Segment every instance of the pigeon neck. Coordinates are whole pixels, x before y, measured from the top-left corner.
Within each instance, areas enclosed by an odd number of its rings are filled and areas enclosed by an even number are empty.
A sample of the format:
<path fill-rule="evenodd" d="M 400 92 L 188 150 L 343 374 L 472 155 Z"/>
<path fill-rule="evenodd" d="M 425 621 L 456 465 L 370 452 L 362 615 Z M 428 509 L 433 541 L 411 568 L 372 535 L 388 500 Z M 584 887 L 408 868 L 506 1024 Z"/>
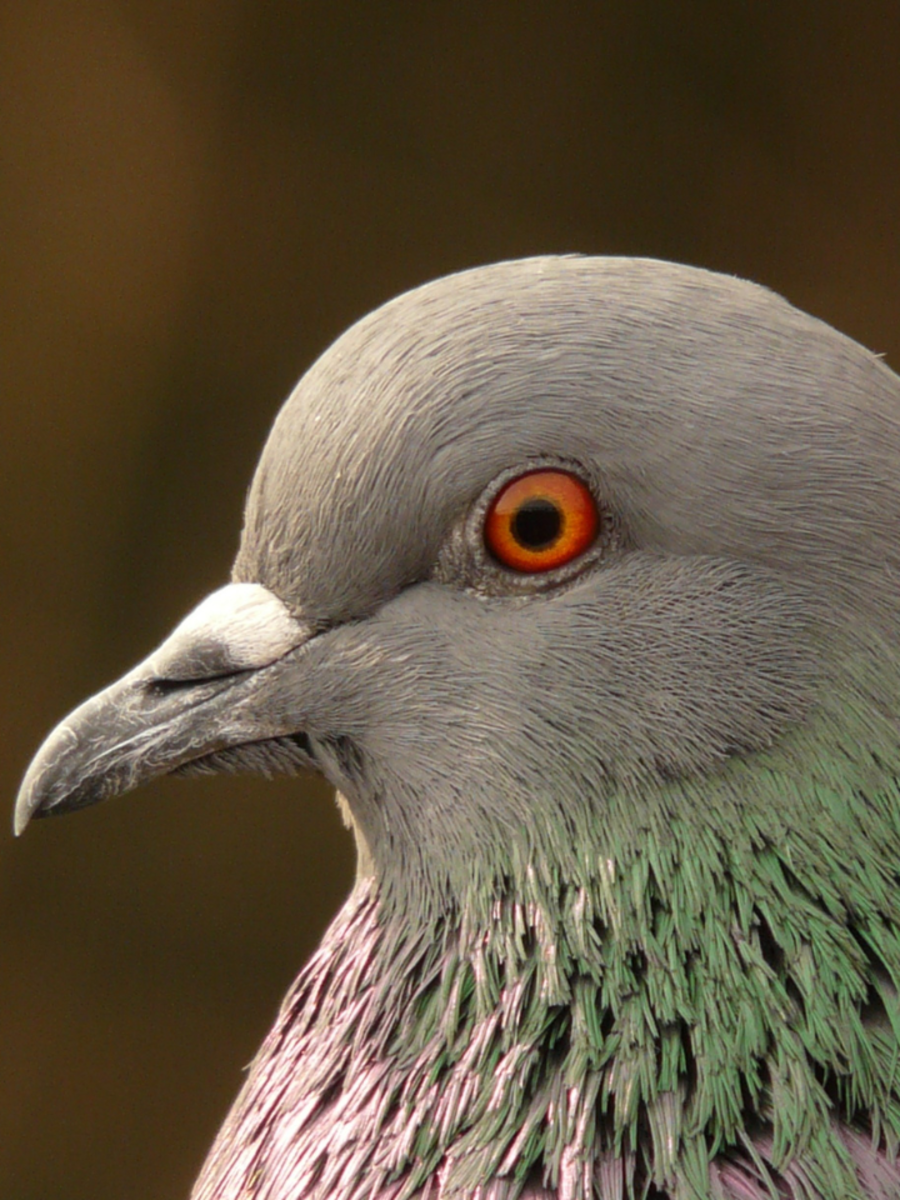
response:
<path fill-rule="evenodd" d="M 814 795 L 796 793 L 811 772 L 788 770 L 789 755 L 755 761 L 752 795 L 742 760 L 700 786 L 673 783 L 651 801 L 633 796 L 636 835 L 603 856 L 595 842 L 569 872 L 544 859 L 496 877 L 492 891 L 424 920 L 392 903 L 372 877 L 363 879 L 289 996 L 198 1183 L 194 1200 L 274 1200 L 287 1194 L 326 1200 L 375 1200 L 489 1195 L 494 1200 L 540 1195 L 545 1186 L 561 1200 L 618 1200 L 628 1194 L 722 1196 L 759 1200 L 804 1181 L 805 1193 L 826 1200 L 900 1193 L 900 1176 L 890 1157 L 900 1135 L 900 1094 L 896 1079 L 900 1009 L 893 980 L 900 979 L 900 911 L 891 881 L 900 846 L 893 819 L 896 785 L 885 780 L 864 794 L 825 761 L 813 773 Z M 860 1190 L 868 1174 L 888 1181 L 893 1191 Z M 851 1121 L 865 1113 L 870 1132 L 854 1132 Z M 869 847 L 865 859 L 849 852 L 850 844 Z M 796 824 L 807 805 L 818 819 Z"/>
<path fill-rule="evenodd" d="M 548 815 L 533 798 L 526 846 L 510 841 L 506 858 L 472 864 L 440 903 L 367 872 L 288 997 L 198 1182 L 193 1200 L 273 1200 L 302 1195 L 308 1200 L 515 1199 L 524 1187 L 530 1200 L 547 1188 L 559 1200 L 621 1200 L 627 1194 L 751 1200 L 794 1194 L 829 1200 L 900 1195 L 900 1171 L 893 1157 L 900 1141 L 900 911 L 896 875 L 900 852 L 900 765 L 891 710 L 843 692 L 823 701 L 818 718 L 770 751 L 731 759 L 718 773 L 637 789 L 611 786 L 603 798 Z"/>

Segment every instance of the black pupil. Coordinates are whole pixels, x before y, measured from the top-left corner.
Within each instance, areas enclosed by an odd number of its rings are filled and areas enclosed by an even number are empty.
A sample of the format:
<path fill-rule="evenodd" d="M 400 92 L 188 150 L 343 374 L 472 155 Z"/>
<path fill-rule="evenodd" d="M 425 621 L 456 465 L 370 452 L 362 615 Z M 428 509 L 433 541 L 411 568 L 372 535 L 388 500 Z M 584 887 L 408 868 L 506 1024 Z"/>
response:
<path fill-rule="evenodd" d="M 514 515 L 511 524 L 511 531 L 518 544 L 532 551 L 539 551 L 552 545 L 559 537 L 562 531 L 562 514 L 557 506 L 549 500 L 542 498 L 534 498 L 524 502 Z"/>

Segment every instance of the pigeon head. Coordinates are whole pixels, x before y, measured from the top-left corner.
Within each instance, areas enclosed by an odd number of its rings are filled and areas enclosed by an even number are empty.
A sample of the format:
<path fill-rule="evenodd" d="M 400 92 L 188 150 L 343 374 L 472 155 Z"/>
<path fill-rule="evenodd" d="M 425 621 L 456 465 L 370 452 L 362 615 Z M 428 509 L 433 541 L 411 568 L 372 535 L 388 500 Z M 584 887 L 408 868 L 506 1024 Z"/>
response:
<path fill-rule="evenodd" d="M 59 725 L 33 763 L 19 797 L 18 822 L 83 806 L 167 772 L 320 770 L 337 788 L 359 844 L 360 878 L 343 925 L 310 969 L 338 1029 L 318 1059 L 300 988 L 250 1079 L 197 1196 L 238 1195 L 242 1139 L 261 1103 L 272 1135 L 258 1196 L 384 1194 L 434 1186 L 449 1196 L 500 1183 L 513 1195 L 537 1176 L 571 1199 L 635 1184 L 754 1199 L 765 1171 L 779 1188 L 806 1171 L 824 1197 L 851 1196 L 887 1130 L 900 1130 L 894 1065 L 900 950 L 897 771 L 900 382 L 876 356 L 762 288 L 709 272 L 646 260 L 563 257 L 504 263 L 445 278 L 399 297 L 353 326 L 312 366 L 278 416 L 251 487 L 233 581 L 202 604 L 151 657 Z M 340 1023 L 352 1000 L 351 953 L 369 957 L 365 1054 Z M 379 1123 L 360 1096 L 363 1076 L 381 1105 Z M 367 1182 L 347 1181 L 349 1145 Z M 338 1107 L 343 1150 L 327 1139 Z M 852 1141 L 861 1122 L 877 1148 Z"/>

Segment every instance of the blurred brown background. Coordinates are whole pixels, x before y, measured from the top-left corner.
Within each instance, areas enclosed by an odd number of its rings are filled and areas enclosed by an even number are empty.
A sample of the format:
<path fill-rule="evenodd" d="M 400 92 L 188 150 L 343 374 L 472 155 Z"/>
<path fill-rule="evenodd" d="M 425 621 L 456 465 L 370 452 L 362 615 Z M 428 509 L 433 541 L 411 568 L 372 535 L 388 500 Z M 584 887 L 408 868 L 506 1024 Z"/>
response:
<path fill-rule="evenodd" d="M 0 9 L 0 548 L 2 555 L 2 792 L 7 813 L 29 754 L 62 713 L 144 655 L 205 592 L 225 581 L 236 544 L 244 492 L 270 421 L 297 376 L 348 323 L 395 292 L 457 267 L 545 250 L 652 254 L 715 267 L 763 281 L 900 363 L 900 13 L 896 0 L 874 3 L 607 0 L 603 3 L 348 3 L 343 0 L 5 0 Z M 161 782 L 136 795 L 0 841 L 0 1200 L 163 1200 L 183 1198 L 285 989 L 349 886 L 351 850 L 324 786 L 224 779 Z"/>

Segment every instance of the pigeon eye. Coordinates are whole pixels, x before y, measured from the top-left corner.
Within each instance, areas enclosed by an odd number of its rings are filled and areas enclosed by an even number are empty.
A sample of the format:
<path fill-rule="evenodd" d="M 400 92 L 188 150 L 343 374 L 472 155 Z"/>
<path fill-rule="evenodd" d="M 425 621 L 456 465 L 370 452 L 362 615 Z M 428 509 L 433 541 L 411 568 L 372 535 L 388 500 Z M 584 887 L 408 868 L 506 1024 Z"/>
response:
<path fill-rule="evenodd" d="M 600 519 L 596 503 L 589 489 L 577 476 L 559 469 L 538 469 L 521 475 L 507 483 L 491 503 L 485 520 L 484 537 L 488 550 L 502 565 L 519 572 L 536 573 L 553 570 L 566 564 L 589 548 L 598 533 Z"/>

